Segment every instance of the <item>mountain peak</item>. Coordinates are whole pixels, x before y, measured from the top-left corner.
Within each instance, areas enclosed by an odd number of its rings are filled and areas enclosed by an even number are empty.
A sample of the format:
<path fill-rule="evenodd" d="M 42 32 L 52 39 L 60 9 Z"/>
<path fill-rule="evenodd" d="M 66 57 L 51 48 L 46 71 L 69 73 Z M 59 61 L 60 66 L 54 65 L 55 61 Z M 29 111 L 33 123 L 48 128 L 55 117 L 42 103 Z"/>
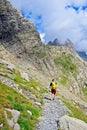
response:
<path fill-rule="evenodd" d="M 62 42 L 57 38 L 56 38 L 52 41 L 54 42 L 50 41 L 49 40 L 48 45 L 59 46 L 65 45 L 65 46 L 69 47 L 73 47 L 74 49 L 74 44 L 72 43 L 70 39 L 67 39 L 64 43 Z"/>
<path fill-rule="evenodd" d="M 49 40 L 48 45 L 59 46 L 61 45 L 61 41 L 57 38 L 56 38 L 52 41 L 54 42 L 50 41 Z"/>
<path fill-rule="evenodd" d="M 74 47 L 74 45 L 70 39 L 67 39 L 64 43 L 64 45 Z"/>

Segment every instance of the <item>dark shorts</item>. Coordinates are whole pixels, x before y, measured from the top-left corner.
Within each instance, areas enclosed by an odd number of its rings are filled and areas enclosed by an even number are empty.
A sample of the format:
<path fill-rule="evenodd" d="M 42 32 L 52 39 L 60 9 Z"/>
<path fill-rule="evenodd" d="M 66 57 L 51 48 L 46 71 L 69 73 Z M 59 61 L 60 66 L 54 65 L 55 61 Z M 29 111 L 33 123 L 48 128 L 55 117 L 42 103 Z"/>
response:
<path fill-rule="evenodd" d="M 55 95 L 56 93 L 56 89 L 51 89 L 51 93 Z"/>

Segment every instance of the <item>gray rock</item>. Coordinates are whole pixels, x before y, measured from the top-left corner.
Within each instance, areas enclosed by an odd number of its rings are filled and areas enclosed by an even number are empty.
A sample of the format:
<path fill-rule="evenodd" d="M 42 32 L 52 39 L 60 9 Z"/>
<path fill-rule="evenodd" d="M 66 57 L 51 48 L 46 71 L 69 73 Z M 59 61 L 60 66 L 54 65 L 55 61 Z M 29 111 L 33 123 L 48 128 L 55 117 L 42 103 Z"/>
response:
<path fill-rule="evenodd" d="M 34 103 L 38 106 L 41 106 L 41 103 L 37 102 Z"/>
<path fill-rule="evenodd" d="M 19 73 L 21 74 L 21 78 L 22 77 L 28 81 L 29 81 L 29 78 L 28 73 L 23 72 Z"/>
<path fill-rule="evenodd" d="M 6 107 L 6 110 L 11 112 L 12 116 L 12 119 L 8 119 L 7 112 L 5 110 L 4 113 L 5 117 L 10 127 L 14 129 L 15 130 L 20 130 L 20 127 L 18 123 L 17 123 L 20 113 L 19 111 L 15 110 L 7 109 Z"/>
<path fill-rule="evenodd" d="M 59 119 L 59 125 L 61 130 L 87 130 L 87 124 L 84 122 L 75 118 L 70 117 L 66 115 L 62 117 Z"/>
<path fill-rule="evenodd" d="M 0 123 L 0 128 L 4 127 L 3 126 L 3 123 Z"/>
<path fill-rule="evenodd" d="M 32 117 L 32 112 L 28 110 L 27 111 Z"/>
<path fill-rule="evenodd" d="M 20 128 L 18 124 L 16 123 L 14 126 L 14 130 L 20 130 Z"/>

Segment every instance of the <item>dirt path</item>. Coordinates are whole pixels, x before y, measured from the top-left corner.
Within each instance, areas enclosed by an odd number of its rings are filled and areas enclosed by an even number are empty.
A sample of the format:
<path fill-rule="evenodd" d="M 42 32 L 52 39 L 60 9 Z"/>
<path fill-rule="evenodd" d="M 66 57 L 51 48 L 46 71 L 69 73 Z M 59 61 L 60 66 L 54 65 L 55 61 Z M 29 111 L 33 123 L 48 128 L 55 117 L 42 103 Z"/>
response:
<path fill-rule="evenodd" d="M 38 124 L 36 126 L 35 130 L 58 130 L 58 119 L 64 115 L 66 114 L 67 110 L 67 108 L 65 106 L 57 96 L 55 99 L 56 100 L 50 100 L 50 94 L 46 94 L 48 95 L 45 95 L 44 100 L 44 105 L 42 111 L 42 115 L 38 120 Z"/>

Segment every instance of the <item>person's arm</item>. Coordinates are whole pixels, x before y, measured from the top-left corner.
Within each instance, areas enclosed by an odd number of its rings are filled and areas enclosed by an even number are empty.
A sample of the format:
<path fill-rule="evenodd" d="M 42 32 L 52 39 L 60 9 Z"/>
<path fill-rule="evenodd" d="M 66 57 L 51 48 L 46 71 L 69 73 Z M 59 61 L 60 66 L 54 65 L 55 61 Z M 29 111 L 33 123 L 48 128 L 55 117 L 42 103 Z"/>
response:
<path fill-rule="evenodd" d="M 52 86 L 52 83 L 51 81 L 49 88 L 53 87 Z"/>
<path fill-rule="evenodd" d="M 52 81 L 50 84 L 50 88 L 52 85 Z"/>

